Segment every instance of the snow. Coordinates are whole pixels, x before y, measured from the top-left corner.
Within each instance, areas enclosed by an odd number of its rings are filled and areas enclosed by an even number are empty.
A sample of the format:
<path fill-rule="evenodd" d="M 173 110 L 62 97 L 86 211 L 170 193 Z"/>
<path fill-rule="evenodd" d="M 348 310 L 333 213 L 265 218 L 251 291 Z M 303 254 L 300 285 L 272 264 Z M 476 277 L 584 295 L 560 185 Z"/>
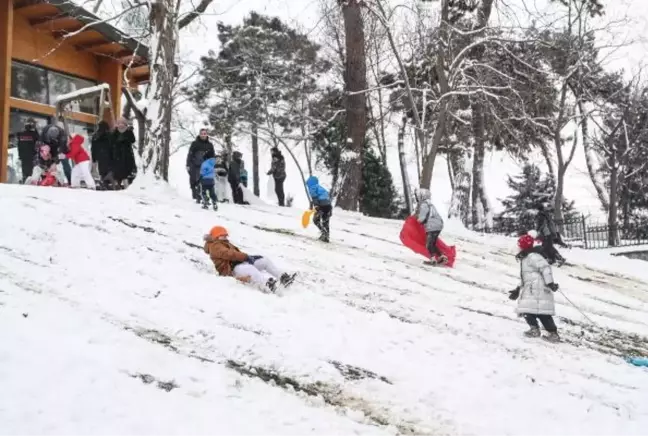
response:
<path fill-rule="evenodd" d="M 451 220 L 442 236 L 446 242 L 457 245 L 459 253 L 456 269 L 427 268 L 397 240 L 401 222 L 375 219 L 336 210 L 332 220 L 332 245 L 317 243 L 315 228 L 300 228 L 301 209 L 263 205 L 239 206 L 223 204 L 218 212 L 205 211 L 169 187 L 142 180 L 123 193 L 0 185 L 0 222 L 4 234 L 0 245 L 0 364 L 0 431 L 10 434 L 397 434 L 535 434 L 640 435 L 648 426 L 645 392 L 648 388 L 648 370 L 628 365 L 622 358 L 631 348 L 647 356 L 648 315 L 648 273 L 640 261 L 574 249 L 563 254 L 574 264 L 554 271 L 563 293 L 556 293 L 559 329 L 565 342 L 557 346 L 521 337 L 526 324 L 517 317 L 506 293 L 518 283 L 519 266 L 514 259 L 515 239 L 473 234 Z M 232 279 L 218 277 L 201 247 L 201 237 L 213 225 L 226 225 L 234 242 L 252 254 L 269 255 L 280 267 L 300 272 L 299 281 L 279 296 L 263 294 Z M 292 379 L 293 389 L 238 373 L 235 365 L 247 365 Z M 564 294 L 581 308 L 603 331 L 594 326 L 564 298 Z M 314 395 L 299 392 L 305 385 Z M 354 371 L 344 376 L 345 365 Z"/>

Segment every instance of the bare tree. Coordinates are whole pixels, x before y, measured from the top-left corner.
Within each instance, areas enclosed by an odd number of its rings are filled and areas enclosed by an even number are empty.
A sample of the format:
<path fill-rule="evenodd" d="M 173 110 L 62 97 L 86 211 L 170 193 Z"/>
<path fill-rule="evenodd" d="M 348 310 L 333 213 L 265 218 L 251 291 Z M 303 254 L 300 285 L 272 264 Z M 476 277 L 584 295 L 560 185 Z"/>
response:
<path fill-rule="evenodd" d="M 144 135 L 140 140 L 144 171 L 151 171 L 157 176 L 168 182 L 172 119 L 175 93 L 178 82 L 178 68 L 176 58 L 179 30 L 185 28 L 205 11 L 213 0 L 203 0 L 187 13 L 180 13 L 181 0 L 149 0 L 145 3 L 149 9 L 148 17 L 149 21 L 150 42 L 149 52 L 150 60 L 150 81 L 143 95 L 146 105 L 137 104 L 130 91 L 127 82 L 125 89 L 127 100 L 136 116 L 139 126 L 139 132 Z"/>

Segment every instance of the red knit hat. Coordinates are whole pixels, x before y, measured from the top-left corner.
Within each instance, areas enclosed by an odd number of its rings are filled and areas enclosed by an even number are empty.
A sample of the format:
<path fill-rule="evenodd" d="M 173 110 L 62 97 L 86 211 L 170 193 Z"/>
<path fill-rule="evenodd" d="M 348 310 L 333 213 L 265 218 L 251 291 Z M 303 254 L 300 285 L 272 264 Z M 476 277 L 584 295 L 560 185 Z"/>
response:
<path fill-rule="evenodd" d="M 518 247 L 522 250 L 528 250 L 532 248 L 533 248 L 535 241 L 533 237 L 527 234 L 522 236 L 518 239 Z"/>

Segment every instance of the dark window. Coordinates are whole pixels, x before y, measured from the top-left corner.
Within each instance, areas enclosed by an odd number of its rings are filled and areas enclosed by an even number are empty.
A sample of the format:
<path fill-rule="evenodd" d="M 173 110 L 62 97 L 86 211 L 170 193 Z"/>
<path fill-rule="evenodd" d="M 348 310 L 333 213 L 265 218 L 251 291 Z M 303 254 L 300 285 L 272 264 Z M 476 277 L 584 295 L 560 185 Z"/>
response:
<path fill-rule="evenodd" d="M 59 73 L 48 71 L 49 93 L 49 100 L 51 105 L 55 105 L 57 97 L 60 95 L 65 94 L 85 88 L 92 87 L 96 85 L 93 81 L 77 78 Z M 93 97 L 83 100 L 71 102 L 67 107 L 72 111 L 93 114 L 97 114 L 98 110 L 98 97 Z"/>
<path fill-rule="evenodd" d="M 45 70 L 40 68 L 25 64 L 12 62 L 11 92 L 11 96 L 16 98 L 44 104 L 48 104 L 47 74 Z"/>

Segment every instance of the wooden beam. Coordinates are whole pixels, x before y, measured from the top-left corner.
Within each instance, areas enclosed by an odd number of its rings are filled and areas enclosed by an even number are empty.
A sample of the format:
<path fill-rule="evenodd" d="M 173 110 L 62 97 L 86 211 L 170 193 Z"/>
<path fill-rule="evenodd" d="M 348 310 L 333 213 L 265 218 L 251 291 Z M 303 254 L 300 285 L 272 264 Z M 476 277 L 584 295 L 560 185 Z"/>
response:
<path fill-rule="evenodd" d="M 11 98 L 8 99 L 11 108 L 18 109 L 23 111 L 30 112 L 47 116 L 56 116 L 56 110 L 54 106 L 22 100 L 22 99 Z M 69 119 L 91 124 L 97 122 L 97 116 L 89 114 L 77 112 L 71 112 L 67 114 Z"/>
<path fill-rule="evenodd" d="M 71 18 L 65 14 L 61 13 L 57 13 L 57 14 L 41 17 L 32 18 L 28 20 L 30 26 L 34 26 L 35 27 L 43 24 L 62 19 L 69 18 Z"/>
<path fill-rule="evenodd" d="M 7 181 L 8 150 L 9 142 L 10 120 L 10 104 L 9 99 L 11 92 L 11 60 L 13 33 L 13 0 L 0 0 L 0 36 L 0 184 Z"/>
<path fill-rule="evenodd" d="M 94 53 L 102 54 L 111 55 L 111 56 L 122 48 L 122 46 L 115 42 L 107 42 L 98 45 L 94 45 L 90 48 L 81 49 L 82 51 L 86 51 Z"/>
<path fill-rule="evenodd" d="M 21 0 L 23 1 L 18 1 L 14 2 L 14 9 L 15 11 L 20 10 L 36 5 L 42 4 L 44 0 Z"/>
<path fill-rule="evenodd" d="M 85 43 L 75 45 L 75 48 L 80 51 L 88 51 L 106 44 L 110 44 L 112 43 L 106 40 L 108 39 L 102 38 L 104 39 L 99 39 Z"/>
<path fill-rule="evenodd" d="M 39 30 L 51 31 L 64 30 L 79 28 L 80 22 L 74 18 L 66 17 L 62 17 L 58 18 L 52 19 L 45 21 L 40 21 L 37 23 L 32 25 L 33 28 Z"/>

